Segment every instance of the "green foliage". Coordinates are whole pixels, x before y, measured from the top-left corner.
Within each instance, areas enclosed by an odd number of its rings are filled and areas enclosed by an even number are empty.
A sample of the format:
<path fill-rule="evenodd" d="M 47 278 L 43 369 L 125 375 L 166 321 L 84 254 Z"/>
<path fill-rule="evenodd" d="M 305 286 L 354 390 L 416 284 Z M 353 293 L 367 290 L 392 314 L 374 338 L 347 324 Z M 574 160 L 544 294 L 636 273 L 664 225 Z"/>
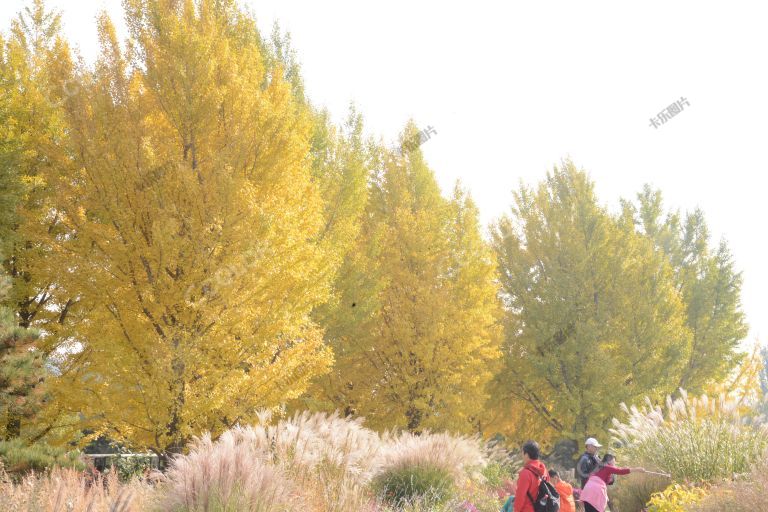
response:
<path fill-rule="evenodd" d="M 522 186 L 516 194 L 511 216 L 503 218 L 493 229 L 493 244 L 497 255 L 506 309 L 507 358 L 505 368 L 498 378 L 497 394 L 510 397 L 553 432 L 566 437 L 583 438 L 606 431 L 617 403 L 639 399 L 648 394 L 659 398 L 675 389 L 690 351 L 690 333 L 685 324 L 685 312 L 665 256 L 645 237 L 636 233 L 632 224 L 608 213 L 598 202 L 591 179 L 567 160 L 534 189 Z"/>
<path fill-rule="evenodd" d="M 662 492 L 654 494 L 648 503 L 648 512 L 685 512 L 688 505 L 692 505 L 698 503 L 707 495 L 707 491 L 700 487 L 682 486 L 675 483 Z"/>
<path fill-rule="evenodd" d="M 131 457 L 117 457 L 113 458 L 109 470 L 116 473 L 118 477 L 121 481 L 129 481 L 135 478 L 141 478 L 147 471 L 153 467 L 151 456 L 133 456 Z"/>
<path fill-rule="evenodd" d="M 426 500 L 435 505 L 441 504 L 449 498 L 454 489 L 454 481 L 452 475 L 446 470 L 429 466 L 406 466 L 389 469 L 377 477 L 374 484 L 379 493 L 386 502 L 397 505 L 412 503 L 422 500 Z"/>
<path fill-rule="evenodd" d="M 674 272 L 675 281 L 686 308 L 686 322 L 693 335 L 692 349 L 685 363 L 685 368 L 678 385 L 692 392 L 700 392 L 708 382 L 722 380 L 736 367 L 741 357 L 737 351 L 739 343 L 748 335 L 748 329 L 740 301 L 742 282 L 742 275 L 735 270 L 733 260 L 727 245 L 723 240 L 716 248 L 711 247 L 709 231 L 702 211 L 698 209 L 684 215 L 678 212 L 669 212 L 664 219 L 661 191 L 654 191 L 647 185 L 638 196 L 636 205 L 624 203 L 626 216 L 633 218 L 641 232 L 648 236 L 668 258 Z"/>
<path fill-rule="evenodd" d="M 481 474 L 485 480 L 487 486 L 491 488 L 500 488 L 508 480 L 514 478 L 514 474 L 511 465 L 504 464 L 494 461 L 489 463 L 481 470 Z"/>
<path fill-rule="evenodd" d="M 56 467 L 64 467 L 80 469 L 86 468 L 79 457 L 79 453 L 75 451 L 67 451 L 40 443 L 29 446 L 17 438 L 9 441 L 0 441 L 0 461 L 8 473 L 15 477 L 20 476 L 31 471 L 39 472 Z"/>
<path fill-rule="evenodd" d="M 36 350 L 33 343 L 39 337 L 36 331 L 19 327 L 12 310 L 0 306 L 0 433 L 6 438 L 14 438 L 20 436 L 22 420 L 31 418 L 39 409 L 43 399 L 43 392 L 41 384 L 45 375 L 43 357 L 40 351 Z M 4 298 L 3 286 L 7 281 L 0 276 L 0 299 Z"/>

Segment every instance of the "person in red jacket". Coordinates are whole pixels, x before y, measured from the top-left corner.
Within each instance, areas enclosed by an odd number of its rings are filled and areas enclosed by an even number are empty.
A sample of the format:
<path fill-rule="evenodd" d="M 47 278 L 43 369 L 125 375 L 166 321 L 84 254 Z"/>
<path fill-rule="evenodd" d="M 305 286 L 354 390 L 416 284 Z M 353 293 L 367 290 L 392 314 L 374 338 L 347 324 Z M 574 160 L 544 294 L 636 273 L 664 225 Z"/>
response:
<path fill-rule="evenodd" d="M 611 454 L 606 454 L 600 463 L 598 471 L 591 475 L 581 494 L 580 498 L 584 505 L 585 512 L 605 512 L 608 500 L 607 491 L 607 486 L 614 475 L 626 475 L 632 472 L 644 473 L 645 469 L 641 467 L 633 468 L 623 468 L 615 466 L 615 456 Z"/>
<path fill-rule="evenodd" d="M 524 465 L 518 476 L 514 504 L 514 512 L 534 512 L 533 502 L 536 498 L 538 494 L 541 479 L 549 481 L 549 477 L 545 465 L 539 460 L 540 454 L 540 449 L 538 444 L 533 441 L 528 441 L 522 447 L 522 454 Z"/>

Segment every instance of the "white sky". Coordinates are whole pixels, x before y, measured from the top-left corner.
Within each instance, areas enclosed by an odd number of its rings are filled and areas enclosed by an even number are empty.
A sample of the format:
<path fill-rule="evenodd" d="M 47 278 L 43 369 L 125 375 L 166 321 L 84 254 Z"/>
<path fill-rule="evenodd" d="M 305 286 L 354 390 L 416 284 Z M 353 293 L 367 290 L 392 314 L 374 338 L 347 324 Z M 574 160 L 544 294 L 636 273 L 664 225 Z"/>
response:
<path fill-rule="evenodd" d="M 262 30 L 269 33 L 274 19 L 290 32 L 302 66 L 308 94 L 316 104 L 326 105 L 339 121 L 353 100 L 365 117 L 368 131 L 391 142 L 410 117 L 420 126 L 432 125 L 438 134 L 421 146 L 443 189 L 449 192 L 458 178 L 472 192 L 486 224 L 508 210 L 512 191 L 521 179 L 529 183 L 540 180 L 548 169 L 567 156 L 591 173 L 602 201 L 614 209 L 620 197 L 632 198 L 645 182 L 663 190 L 667 206 L 689 211 L 698 206 L 704 211 L 715 242 L 725 237 L 744 276 L 743 301 L 753 338 L 767 334 L 768 266 L 765 261 L 766 240 L 759 216 L 766 193 L 766 164 L 761 148 L 768 139 L 767 114 L 768 68 L 765 63 L 768 34 L 764 27 L 767 11 L 757 2 L 533 2 L 343 1 L 240 0 L 254 10 Z M 104 7 L 116 18 L 121 16 L 120 0 L 49 0 L 48 6 L 62 10 L 66 33 L 89 61 L 97 52 L 94 14 Z M 650 128 L 650 119 L 683 95 L 691 105 L 658 129 Z M 4 31 L 15 14 L 27 3 L 23 0 L 0 0 L 0 26 Z"/>

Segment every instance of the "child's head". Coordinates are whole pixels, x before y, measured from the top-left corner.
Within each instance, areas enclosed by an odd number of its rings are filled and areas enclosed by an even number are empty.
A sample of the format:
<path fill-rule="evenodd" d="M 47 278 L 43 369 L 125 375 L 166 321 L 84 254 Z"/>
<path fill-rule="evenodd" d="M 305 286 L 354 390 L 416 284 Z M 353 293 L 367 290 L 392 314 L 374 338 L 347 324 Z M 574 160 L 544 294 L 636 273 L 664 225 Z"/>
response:
<path fill-rule="evenodd" d="M 559 474 L 556 470 L 552 469 L 553 470 L 549 470 L 549 476 L 553 483 L 557 483 L 561 480 Z"/>

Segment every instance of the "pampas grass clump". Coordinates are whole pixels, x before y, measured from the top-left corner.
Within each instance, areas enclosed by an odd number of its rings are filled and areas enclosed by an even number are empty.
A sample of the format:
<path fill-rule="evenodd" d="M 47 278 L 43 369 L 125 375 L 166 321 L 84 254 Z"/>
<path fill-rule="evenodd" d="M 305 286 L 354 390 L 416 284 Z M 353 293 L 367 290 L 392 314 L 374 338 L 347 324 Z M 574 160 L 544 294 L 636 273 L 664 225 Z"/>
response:
<path fill-rule="evenodd" d="M 627 417 L 624 422 L 614 419 L 613 442 L 621 446 L 619 453 L 626 463 L 641 464 L 668 472 L 676 481 L 709 482 L 749 471 L 753 461 L 768 449 L 768 427 L 741 415 L 739 402 L 724 395 L 714 398 L 706 396 L 690 397 L 682 390 L 680 398 L 674 399 L 667 397 L 665 407 L 656 406 L 647 399 L 644 407 L 628 407 L 622 403 L 622 409 Z"/>
<path fill-rule="evenodd" d="M 381 470 L 375 481 L 375 486 L 384 501 L 402 507 L 409 506 L 418 501 L 430 501 L 436 506 L 446 502 L 455 487 L 470 477 L 482 478 L 479 472 L 487 463 L 481 442 L 476 438 L 453 436 L 447 433 L 414 435 L 410 433 L 402 433 L 398 435 L 388 434 L 384 436 L 381 458 Z"/>
<path fill-rule="evenodd" d="M 487 464 L 482 443 L 478 438 L 452 435 L 448 433 L 426 433 L 419 435 L 405 432 L 398 435 L 385 434 L 383 441 L 381 464 L 383 471 L 410 466 L 431 467 L 444 470 L 455 479 L 459 479 L 471 474 L 479 475 L 479 471 Z"/>
<path fill-rule="evenodd" d="M 168 476 L 173 486 L 166 504 L 171 510 L 190 511 L 216 510 L 220 503 L 231 507 L 226 510 L 261 511 L 283 510 L 300 504 L 307 508 L 343 511 L 361 510 L 372 500 L 367 485 L 379 470 L 381 441 L 376 433 L 362 427 L 362 421 L 321 413 L 302 413 L 272 424 L 271 413 L 260 413 L 258 425 L 232 428 L 214 442 L 207 435 L 195 441 L 188 455 L 176 459 Z"/>
<path fill-rule="evenodd" d="M 104 478 L 89 479 L 84 473 L 71 469 L 55 469 L 46 475 L 29 474 L 20 482 L 14 485 L 0 469 L 0 512 L 99 512 L 103 511 L 118 512 L 140 512 L 155 510 L 152 488 L 147 484 L 138 480 L 122 485 L 115 474 Z"/>
<path fill-rule="evenodd" d="M 167 475 L 168 481 L 162 509 L 175 512 L 213 512 L 224 511 L 261 512 L 280 512 L 301 507 L 302 503 L 295 486 L 286 476 L 281 469 L 270 464 L 266 453 L 262 447 L 252 442 L 251 430 L 235 429 L 226 432 L 214 443 L 208 434 L 193 441 L 189 454 L 175 459 Z"/>
<path fill-rule="evenodd" d="M 209 434 L 194 439 L 187 454 L 175 457 L 167 473 L 160 477 L 121 483 L 115 474 L 93 477 L 71 470 L 58 469 L 40 476 L 30 475 L 22 481 L 0 480 L 0 511 L 85 512 L 109 511 L 114 512 L 283 512 L 289 510 L 348 512 L 399 512 L 473 510 L 468 501 L 487 504 L 481 510 L 496 510 L 500 504 L 492 489 L 486 489 L 482 470 L 493 457 L 483 446 L 479 438 L 437 434 L 388 433 L 381 435 L 362 426 L 362 420 L 321 413 L 300 413 L 290 418 L 274 421 L 269 413 L 262 412 L 254 426 L 232 428 L 214 441 Z"/>
<path fill-rule="evenodd" d="M 380 469 L 381 440 L 377 433 L 362 427 L 362 419 L 342 418 L 336 413 L 332 414 L 303 412 L 271 424 L 270 413 L 260 413 L 258 426 L 239 429 L 240 434 L 264 452 L 271 463 L 280 468 L 305 491 L 307 498 L 336 511 L 361 511 L 371 499 L 367 486 Z"/>

